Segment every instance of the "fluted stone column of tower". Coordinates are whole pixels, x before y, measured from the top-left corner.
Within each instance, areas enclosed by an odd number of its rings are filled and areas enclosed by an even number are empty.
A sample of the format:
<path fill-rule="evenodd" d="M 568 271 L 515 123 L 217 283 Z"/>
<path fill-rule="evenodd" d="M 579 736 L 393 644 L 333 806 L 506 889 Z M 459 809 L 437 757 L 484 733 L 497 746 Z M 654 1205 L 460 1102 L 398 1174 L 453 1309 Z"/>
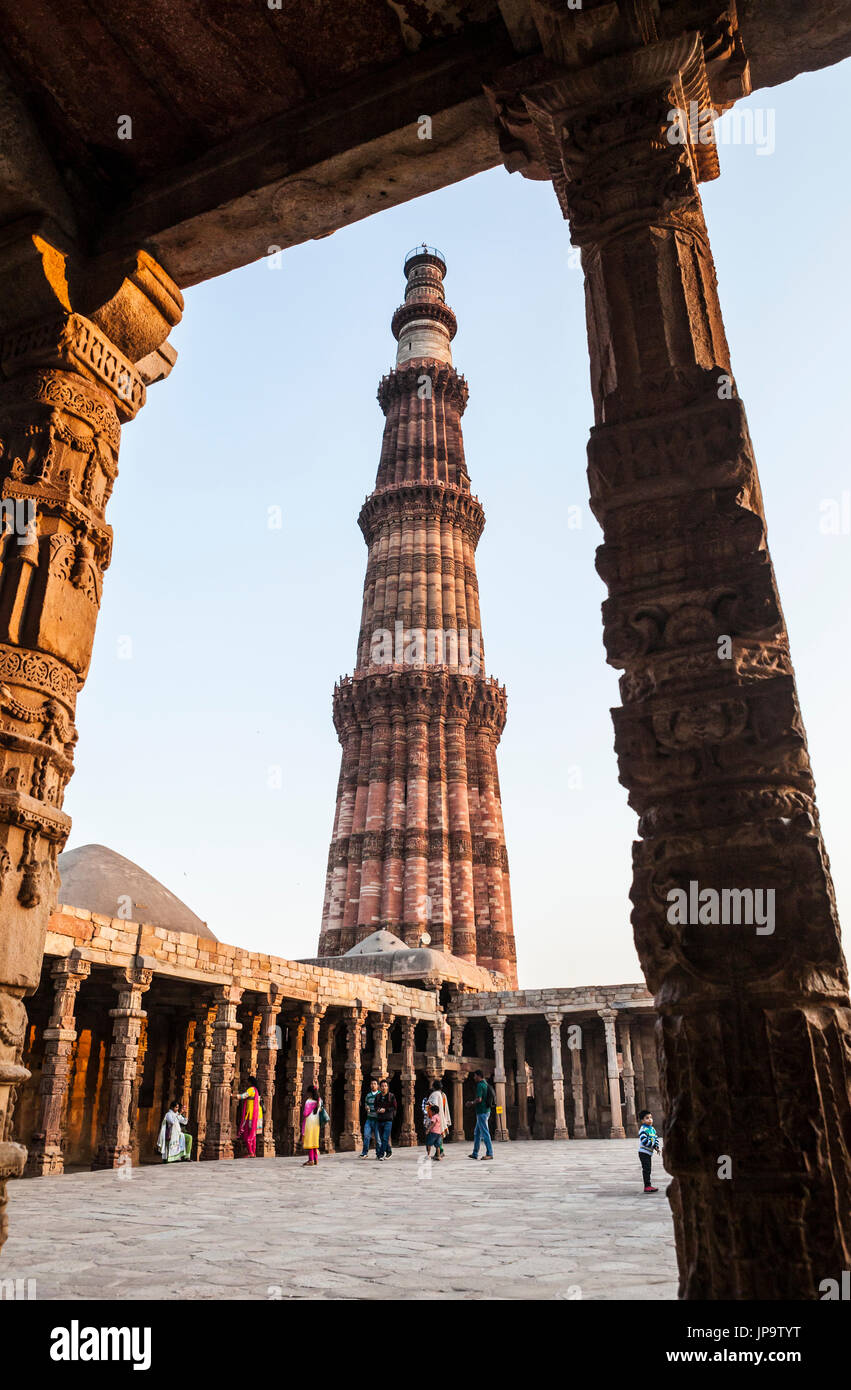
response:
<path fill-rule="evenodd" d="M 452 366 L 451 343 L 458 325 L 444 298 L 445 260 L 434 248 L 421 247 L 405 258 L 406 294 L 391 323 L 398 346 L 396 368 L 380 382 L 378 398 L 387 419 L 375 488 L 358 517 L 369 550 L 355 673 L 334 688 L 334 721 L 343 749 L 319 947 L 320 955 L 342 954 L 377 929 L 386 928 L 415 946 L 426 932 L 434 947 L 502 972 L 517 983 L 509 878 L 496 759 L 506 715 L 505 688 L 485 675 L 475 553 L 484 524 L 483 508 L 469 486 L 460 421 L 468 397 L 467 384 Z"/>

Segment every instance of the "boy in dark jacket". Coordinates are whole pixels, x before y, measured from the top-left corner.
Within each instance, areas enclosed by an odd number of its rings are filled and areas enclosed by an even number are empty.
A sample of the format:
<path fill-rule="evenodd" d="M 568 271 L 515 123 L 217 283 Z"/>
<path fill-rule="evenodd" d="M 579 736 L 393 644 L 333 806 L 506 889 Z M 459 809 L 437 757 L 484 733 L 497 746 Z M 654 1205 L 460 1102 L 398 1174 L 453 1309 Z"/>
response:
<path fill-rule="evenodd" d="M 651 1166 L 653 1153 L 660 1153 L 660 1148 L 658 1136 L 652 1122 L 652 1114 L 648 1109 L 639 1113 L 640 1126 L 639 1131 L 639 1156 L 644 1182 L 644 1193 L 655 1193 L 659 1189 L 651 1184 Z"/>

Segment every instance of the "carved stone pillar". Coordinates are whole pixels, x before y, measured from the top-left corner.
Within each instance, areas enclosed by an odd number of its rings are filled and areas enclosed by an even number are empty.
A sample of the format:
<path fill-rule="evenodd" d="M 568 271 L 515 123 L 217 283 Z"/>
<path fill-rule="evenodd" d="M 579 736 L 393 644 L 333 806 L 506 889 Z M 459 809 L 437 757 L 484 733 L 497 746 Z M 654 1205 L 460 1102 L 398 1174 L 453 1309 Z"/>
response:
<path fill-rule="evenodd" d="M 586 1114 L 586 1132 L 589 1137 L 600 1137 L 600 1122 L 599 1109 L 597 1052 L 596 1041 L 590 1020 L 583 1028 L 583 1043 L 582 1056 L 584 1067 L 584 1094 Z"/>
<path fill-rule="evenodd" d="M 464 1018 L 457 1015 L 450 1015 L 448 1021 L 451 1032 L 451 1050 L 456 1066 L 451 1075 L 452 1093 L 452 1102 L 451 1113 L 452 1119 L 451 1140 L 461 1142 L 465 1137 L 465 1119 L 463 1099 L 463 1074 L 461 1070 L 462 1062 Z"/>
<path fill-rule="evenodd" d="M 325 1101 L 326 1106 L 333 1120 L 333 1067 L 335 1038 L 338 1024 L 337 1019 L 327 1018 L 324 1027 L 320 1043 L 321 1062 L 320 1091 Z M 331 1124 L 321 1128 L 320 1148 L 323 1153 L 334 1153 L 334 1143 Z"/>
<path fill-rule="evenodd" d="M 637 1137 L 638 1131 L 635 1097 L 635 1078 L 634 1074 L 630 1032 L 630 1020 L 626 1018 L 617 1020 L 617 1027 L 623 1061 L 622 1072 L 626 1112 L 624 1128 L 627 1137 Z"/>
<path fill-rule="evenodd" d="M 383 1013 L 372 1016 L 372 1026 L 374 1046 L 372 1068 L 374 1076 L 379 1080 L 387 1075 L 387 1045 L 388 1033 L 395 1017 L 392 1013 Z"/>
<path fill-rule="evenodd" d="M 550 1029 L 552 1060 L 552 1086 L 555 1118 L 553 1139 L 558 1140 L 565 1140 L 570 1137 L 566 1122 L 564 1103 L 564 1076 L 563 1072 L 561 1026 L 564 1015 L 557 1012 L 546 1012 L 545 1017 Z"/>
<path fill-rule="evenodd" d="M 574 1130 L 573 1139 L 583 1139 L 587 1137 L 586 1130 L 584 1106 L 584 1090 L 583 1086 L 581 1048 L 575 1045 L 569 1047 L 571 1062 L 571 1086 L 573 1102 Z"/>
<path fill-rule="evenodd" d="M 629 1024 L 630 1030 L 631 1052 L 634 1064 L 638 1107 L 639 1112 L 647 1107 L 644 1059 L 641 1031 L 641 1018 L 630 1020 Z"/>
<path fill-rule="evenodd" d="M 0 538 L 0 1236 L 4 1240 L 5 1176 L 24 1171 L 24 1147 L 10 1143 L 12 1092 L 28 1075 L 17 1054 L 26 1021 L 21 998 L 38 986 L 47 921 L 57 895 L 56 857 L 66 841 L 71 822 L 62 808 L 64 791 L 73 769 L 75 702 L 87 675 L 97 613 L 113 538 L 104 513 L 116 477 L 120 424 L 133 419 L 145 398 L 145 384 L 167 373 L 175 354 L 162 344 L 182 313 L 179 289 L 146 253 L 88 263 L 49 244 L 48 233 L 29 220 L 0 230 L 0 490 L 4 502 Z"/>
<path fill-rule="evenodd" d="M 362 1030 L 367 1011 L 359 1007 L 344 1010 L 346 1034 L 346 1049 L 343 1126 L 338 1145 L 340 1151 L 352 1152 L 361 1148 L 362 1134 L 360 1122 L 360 1111 L 362 1087 Z"/>
<path fill-rule="evenodd" d="M 596 564 L 610 591 L 603 611 L 608 662 L 624 671 L 615 727 L 621 779 L 640 818 L 631 897 L 637 950 L 660 1016 L 666 1143 L 683 1296 L 692 1299 L 814 1299 L 825 1270 L 846 1268 L 851 1244 L 851 1151 L 834 1137 L 851 1129 L 849 1087 L 841 1084 L 851 1023 L 834 896 L 778 591 L 768 551 L 762 497 L 745 415 L 731 369 L 698 182 L 718 174 L 717 148 L 703 139 L 708 106 L 723 109 L 748 89 L 748 68 L 732 9 L 725 24 L 661 37 L 657 19 L 648 6 L 639 40 L 632 7 L 622 5 L 603 37 L 611 56 L 593 62 L 596 9 L 554 19 L 545 51 L 557 63 L 583 51 L 582 70 L 554 69 L 545 81 L 518 89 L 506 74 L 493 88 L 506 139 L 552 178 L 584 268 L 595 419 L 589 450 L 591 504 L 605 535 Z M 735 1154 L 735 1180 L 718 1182 L 717 1155 Z"/>
<path fill-rule="evenodd" d="M 528 1082 L 526 1064 L 526 1021 L 513 1020 L 513 1031 L 516 1068 L 517 1139 L 527 1140 L 532 1137 L 528 1122 Z"/>
<path fill-rule="evenodd" d="M 198 1160 L 201 1156 L 206 1134 L 209 1091 L 213 1049 L 214 1025 L 217 1013 L 217 1006 L 209 1003 L 196 1023 L 193 1063 L 191 1107 L 187 1113 L 190 1121 L 188 1128 L 194 1133 L 193 1153 Z"/>
<path fill-rule="evenodd" d="M 216 1016 L 213 1025 L 213 1040 L 206 1128 L 203 1150 L 201 1156 L 203 1160 L 232 1159 L 234 1155 L 232 1124 L 232 1105 L 238 1041 L 242 1026 L 237 1018 L 237 1010 L 243 994 L 243 988 L 229 985 L 217 987 L 213 996 L 216 1007 Z"/>
<path fill-rule="evenodd" d="M 488 1015 L 493 1037 L 495 1063 L 493 1084 L 496 1097 L 497 1113 L 495 1117 L 495 1139 L 500 1140 L 509 1140 L 506 1119 L 506 1083 L 505 1060 L 505 1019 L 492 1015 Z"/>
<path fill-rule="evenodd" d="M 620 1094 L 620 1076 L 617 1055 L 617 1043 L 615 1031 L 616 1012 L 611 1009 L 603 1009 L 597 1011 L 603 1021 L 606 1045 L 608 1083 L 611 1113 L 610 1138 L 625 1138 L 625 1133 L 622 1121 Z"/>
<path fill-rule="evenodd" d="M 415 1020 L 411 1018 L 403 1018 L 402 1023 L 403 1040 L 401 1077 L 402 1095 L 402 1121 L 398 1142 L 400 1147 L 411 1147 L 416 1145 L 417 1141 L 415 1122 L 415 1092 L 416 1074 L 414 1062 L 414 1048 Z"/>
<path fill-rule="evenodd" d="M 142 997 L 150 986 L 154 971 L 141 966 L 129 966 L 116 971 L 112 986 L 118 991 L 118 1006 L 110 1011 L 113 1026 L 107 1071 L 107 1103 L 106 1114 L 92 1168 L 115 1168 L 132 1161 L 132 1135 L 134 1118 L 132 1103 L 134 1086 L 136 1079 L 141 1025 L 147 1014 L 141 1007 Z"/>
<path fill-rule="evenodd" d="M 240 1039 L 240 1089 L 242 1089 L 242 1082 L 250 1076 L 256 1076 L 259 1054 L 259 1043 L 262 1024 L 262 1014 L 258 1009 L 248 1015 L 248 1026 L 243 1028 L 243 1032 Z"/>
<path fill-rule="evenodd" d="M 303 1088 L 314 1084 L 319 1090 L 321 1069 L 320 1034 L 321 1023 L 325 1012 L 325 1006 L 312 1002 L 305 1008 L 305 1022 L 303 1072 Z"/>
<path fill-rule="evenodd" d="M 32 1175 L 58 1174 L 64 1172 L 63 1137 L 71 1057 L 77 1037 L 75 1009 L 80 984 L 90 975 L 90 961 L 72 957 L 57 960 L 51 970 L 54 987 L 53 1007 L 48 1025 L 44 1032 L 45 1049 L 39 1092 L 39 1108 L 35 1128 L 32 1134 L 27 1162 L 27 1172 Z"/>
<path fill-rule="evenodd" d="M 139 1100 L 146 1063 L 148 1040 L 148 1019 L 144 1014 L 139 1023 L 139 1034 L 136 1052 L 136 1064 L 130 1092 L 129 1112 L 130 1120 L 130 1135 L 129 1144 L 132 1160 L 138 1163 L 140 1151 L 139 1128 Z"/>
<path fill-rule="evenodd" d="M 279 1052 L 277 1029 L 282 1000 L 277 986 L 271 985 L 268 999 L 260 1007 L 260 1028 L 258 1042 L 257 1079 L 261 1102 L 264 1122 L 257 1149 L 259 1157 L 276 1157 L 276 1149 L 273 1118 L 277 1060 Z"/>
<path fill-rule="evenodd" d="M 440 1012 L 434 1020 L 428 1023 L 428 1039 L 426 1063 L 429 1085 L 434 1081 L 442 1081 L 443 1075 L 446 1068 L 446 1048 L 444 1030 L 445 1026 L 443 1016 Z M 436 1005 L 439 1009 L 439 998 Z"/>
<path fill-rule="evenodd" d="M 189 1017 L 185 1022 L 182 1065 L 177 1093 L 180 1099 L 181 1113 L 189 1118 L 192 1099 L 192 1083 L 194 1072 L 195 1058 L 199 1027 L 197 1020 Z"/>
<path fill-rule="evenodd" d="M 301 1145 L 301 1115 L 303 1106 L 304 1076 L 304 1038 L 307 1021 L 307 1006 L 303 1005 L 296 1015 L 286 1017 L 289 1036 L 289 1041 L 284 1070 L 285 1080 L 285 1095 L 283 1108 L 286 1116 L 283 1140 L 284 1152 L 289 1156 L 299 1152 Z"/>

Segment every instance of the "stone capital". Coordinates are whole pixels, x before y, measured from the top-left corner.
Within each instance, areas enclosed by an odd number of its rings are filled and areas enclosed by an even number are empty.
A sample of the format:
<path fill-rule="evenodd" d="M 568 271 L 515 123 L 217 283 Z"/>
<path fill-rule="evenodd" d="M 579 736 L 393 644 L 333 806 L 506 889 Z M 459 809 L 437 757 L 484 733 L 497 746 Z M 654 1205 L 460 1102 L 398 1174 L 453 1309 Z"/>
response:
<path fill-rule="evenodd" d="M 91 961 L 81 957 L 68 956 L 55 960 L 51 968 L 51 977 L 56 983 L 57 989 L 76 982 L 77 986 L 90 976 L 91 968 Z"/>
<path fill-rule="evenodd" d="M 26 325 L 54 322 L 62 326 L 72 319 L 87 321 L 96 331 L 96 340 L 111 345 L 138 378 L 140 395 L 124 418 L 131 418 L 144 399 L 144 385 L 167 374 L 176 356 L 165 344 L 170 331 L 182 318 L 183 296 L 164 269 L 144 250 L 93 258 L 84 257 L 50 222 L 36 218 L 25 218 L 0 230 L 0 355 L 5 358 L 9 334 Z M 95 347 L 82 355 L 75 369 L 102 379 L 100 358 L 103 348 Z M 51 351 L 47 332 L 32 336 L 29 353 Z M 127 406 L 127 389 L 117 392 L 120 411 Z M 67 351 L 73 351 L 75 329 L 68 334 Z M 48 361 L 44 365 L 64 365 Z"/>
<path fill-rule="evenodd" d="M 140 995 L 149 989 L 155 972 L 152 968 L 138 965 L 129 965 L 115 969 L 112 981 L 113 988 L 122 993 L 130 992 Z"/>
<path fill-rule="evenodd" d="M 244 988 L 237 985 L 226 984 L 215 986 L 213 990 L 212 997 L 213 1003 L 216 1005 L 228 1004 L 236 1006 L 241 1002 L 244 992 Z"/>
<path fill-rule="evenodd" d="M 497 121 L 505 166 L 534 179 L 551 179 L 577 245 L 607 238 L 633 223 L 672 214 L 693 195 L 698 182 L 717 177 L 719 168 L 710 112 L 718 115 L 751 90 L 748 66 L 736 28 L 735 7 L 731 5 L 723 26 L 708 26 L 704 33 L 693 28 L 662 35 L 652 18 L 640 35 L 624 27 L 624 15 L 612 19 L 624 29 L 619 41 L 612 32 L 603 43 L 592 13 L 563 11 L 558 16 L 550 6 L 537 20 L 545 56 L 523 60 L 493 77 L 485 88 Z"/>

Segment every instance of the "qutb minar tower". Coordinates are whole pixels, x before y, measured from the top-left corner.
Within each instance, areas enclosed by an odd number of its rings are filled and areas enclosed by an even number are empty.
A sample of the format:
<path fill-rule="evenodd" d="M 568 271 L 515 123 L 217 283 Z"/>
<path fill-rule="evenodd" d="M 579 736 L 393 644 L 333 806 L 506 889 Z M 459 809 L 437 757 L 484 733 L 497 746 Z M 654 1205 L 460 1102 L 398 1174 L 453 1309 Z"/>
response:
<path fill-rule="evenodd" d="M 378 399 L 386 419 L 375 489 L 363 504 L 358 521 L 369 548 L 356 669 L 334 688 L 333 718 L 343 751 L 326 885 L 319 955 L 341 955 L 380 927 L 416 946 L 428 934 L 432 947 L 504 973 L 516 988 L 516 956 L 496 754 L 506 717 L 505 689 L 485 674 L 475 555 L 484 524 L 484 509 L 469 487 L 460 422 L 468 397 L 467 383 L 452 366 L 451 343 L 458 326 L 444 295 L 445 260 L 438 250 L 423 245 L 405 257 L 406 294 L 390 325 L 398 344 L 396 368 L 379 383 Z"/>

